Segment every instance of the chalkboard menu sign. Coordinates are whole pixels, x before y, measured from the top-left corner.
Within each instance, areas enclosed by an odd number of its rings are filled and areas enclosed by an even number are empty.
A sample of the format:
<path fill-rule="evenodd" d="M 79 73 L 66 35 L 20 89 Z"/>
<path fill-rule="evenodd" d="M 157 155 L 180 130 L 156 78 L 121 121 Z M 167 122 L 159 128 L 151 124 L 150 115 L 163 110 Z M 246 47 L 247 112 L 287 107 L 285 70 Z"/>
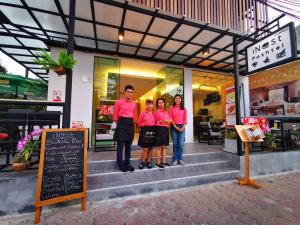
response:
<path fill-rule="evenodd" d="M 77 198 L 82 198 L 82 208 L 85 209 L 86 187 L 86 171 L 87 149 L 87 128 L 75 128 L 73 129 L 47 129 L 43 130 L 40 158 L 39 172 L 37 185 L 36 206 L 36 223 L 39 223 L 42 206 L 56 203 Z"/>

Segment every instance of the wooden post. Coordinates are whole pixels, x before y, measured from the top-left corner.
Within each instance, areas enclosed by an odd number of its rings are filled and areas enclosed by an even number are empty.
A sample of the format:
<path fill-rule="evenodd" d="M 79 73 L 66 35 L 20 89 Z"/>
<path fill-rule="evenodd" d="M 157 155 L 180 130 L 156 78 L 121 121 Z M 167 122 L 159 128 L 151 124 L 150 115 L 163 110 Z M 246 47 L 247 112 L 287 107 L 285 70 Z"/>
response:
<path fill-rule="evenodd" d="M 35 210 L 35 222 L 33 223 L 38 224 L 40 223 L 41 214 L 42 208 L 42 207 L 36 207 Z"/>

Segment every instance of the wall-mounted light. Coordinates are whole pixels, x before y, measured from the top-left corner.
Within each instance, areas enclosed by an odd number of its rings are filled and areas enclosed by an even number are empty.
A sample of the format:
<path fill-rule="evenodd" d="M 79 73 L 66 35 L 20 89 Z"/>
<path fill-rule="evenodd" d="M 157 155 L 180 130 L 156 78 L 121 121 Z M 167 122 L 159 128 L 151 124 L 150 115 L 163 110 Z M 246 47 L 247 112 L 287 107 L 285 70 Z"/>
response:
<path fill-rule="evenodd" d="M 207 48 L 202 51 L 202 56 L 208 56 L 209 54 L 209 48 Z"/>
<path fill-rule="evenodd" d="M 124 29 L 119 29 L 119 32 L 118 37 L 119 41 L 122 41 L 124 38 Z"/>

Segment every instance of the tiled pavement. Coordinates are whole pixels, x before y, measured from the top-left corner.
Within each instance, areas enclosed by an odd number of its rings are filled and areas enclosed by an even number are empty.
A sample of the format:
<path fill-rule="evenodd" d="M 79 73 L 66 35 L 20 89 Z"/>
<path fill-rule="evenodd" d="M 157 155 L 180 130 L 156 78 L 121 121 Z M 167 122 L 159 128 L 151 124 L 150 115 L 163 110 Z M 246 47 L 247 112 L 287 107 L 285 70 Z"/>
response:
<path fill-rule="evenodd" d="M 245 186 L 239 186 L 234 182 L 226 182 L 200 186 L 168 192 L 165 192 L 103 202 L 89 205 L 87 212 L 81 213 L 79 204 L 76 206 L 49 210 L 45 210 L 42 215 L 42 220 L 41 224 L 70 225 L 80 224 L 85 225 L 107 224 L 122 225 L 162 224 L 171 225 L 199 224 L 220 225 L 226 224 L 229 225 L 260 225 L 264 224 L 269 225 L 287 225 L 289 224 L 300 225 L 300 172 L 293 172 L 272 176 L 261 177 L 258 181 L 263 187 L 258 190 Z M 8 217 L 0 218 L 0 225 L 33 224 L 33 214 L 25 214 Z"/>

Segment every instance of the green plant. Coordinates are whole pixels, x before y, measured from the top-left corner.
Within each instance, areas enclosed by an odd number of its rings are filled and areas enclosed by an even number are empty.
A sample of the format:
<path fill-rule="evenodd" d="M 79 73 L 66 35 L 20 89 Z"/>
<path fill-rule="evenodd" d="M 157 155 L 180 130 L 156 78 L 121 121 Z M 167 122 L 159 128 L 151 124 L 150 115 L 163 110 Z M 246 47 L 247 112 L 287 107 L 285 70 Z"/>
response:
<path fill-rule="evenodd" d="M 39 137 L 41 134 L 43 129 L 38 129 L 40 130 L 35 130 L 33 131 L 28 135 L 22 138 L 18 143 L 17 147 L 17 151 L 18 153 L 16 154 L 14 162 L 17 163 L 22 163 L 27 162 L 33 151 L 40 143 L 40 139 L 34 140 L 34 137 Z"/>
<path fill-rule="evenodd" d="M 67 54 L 66 52 L 62 51 L 60 51 L 58 57 L 58 65 L 64 67 L 66 69 L 72 69 L 73 67 L 77 62 L 77 61 L 73 59 L 73 55 L 71 54 Z"/>
<path fill-rule="evenodd" d="M 36 53 L 37 59 L 33 61 L 38 64 L 43 66 L 42 68 L 46 69 L 47 70 L 53 69 L 54 68 L 58 66 L 58 63 L 52 58 L 48 52 L 43 49 L 41 49 L 39 53 L 38 51 L 37 55 Z"/>
<path fill-rule="evenodd" d="M 267 144 L 275 143 L 276 141 L 276 139 L 274 135 L 270 132 L 269 132 L 265 134 L 265 139 Z"/>
<path fill-rule="evenodd" d="M 230 139 L 237 139 L 237 132 L 234 130 L 227 130 L 226 129 L 225 138 Z"/>
<path fill-rule="evenodd" d="M 52 58 L 48 52 L 43 49 L 41 49 L 40 52 L 39 52 L 36 54 L 37 58 L 34 62 L 38 64 L 43 66 L 43 68 L 48 70 L 57 68 L 58 67 L 62 67 L 65 69 L 72 69 L 73 67 L 77 62 L 77 61 L 73 59 L 73 55 L 72 54 L 68 54 L 64 51 L 60 51 L 58 55 L 58 60 L 56 61 Z"/>

